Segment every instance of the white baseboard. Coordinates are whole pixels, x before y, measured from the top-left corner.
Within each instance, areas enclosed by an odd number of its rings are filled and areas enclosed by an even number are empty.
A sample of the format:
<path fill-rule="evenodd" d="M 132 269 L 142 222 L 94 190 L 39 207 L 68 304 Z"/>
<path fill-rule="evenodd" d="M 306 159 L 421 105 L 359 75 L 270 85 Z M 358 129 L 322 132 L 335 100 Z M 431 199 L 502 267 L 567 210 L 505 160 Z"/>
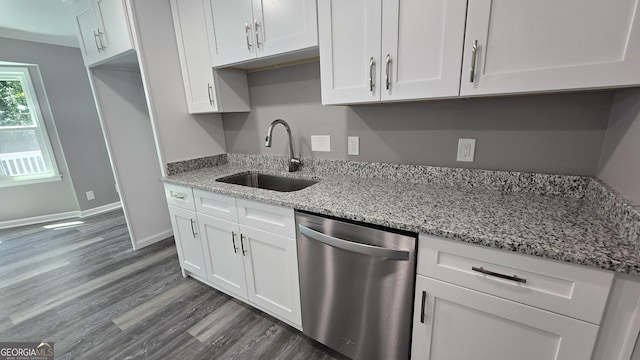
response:
<path fill-rule="evenodd" d="M 36 224 L 75 218 L 82 218 L 110 211 L 122 207 L 121 202 L 113 202 L 115 203 L 108 204 L 94 208 L 81 211 L 78 210 L 74 211 L 38 216 L 34 217 L 24 218 L 0 222 L 0 229 L 3 229 L 16 227 Z"/>
<path fill-rule="evenodd" d="M 79 217 L 82 218 L 89 216 L 95 215 L 114 210 L 122 207 L 122 203 L 120 201 L 90 209 L 84 210 L 79 211 Z"/>
<path fill-rule="evenodd" d="M 35 224 L 61 220 L 78 217 L 80 211 L 70 211 L 61 213 L 38 216 L 5 221 L 0 222 L 0 229 L 10 228 Z"/>
<path fill-rule="evenodd" d="M 145 247 L 153 244 L 170 237 L 173 235 L 173 231 L 174 230 L 170 229 L 140 240 L 133 240 L 132 238 L 132 243 L 134 250 L 138 250 Z"/>

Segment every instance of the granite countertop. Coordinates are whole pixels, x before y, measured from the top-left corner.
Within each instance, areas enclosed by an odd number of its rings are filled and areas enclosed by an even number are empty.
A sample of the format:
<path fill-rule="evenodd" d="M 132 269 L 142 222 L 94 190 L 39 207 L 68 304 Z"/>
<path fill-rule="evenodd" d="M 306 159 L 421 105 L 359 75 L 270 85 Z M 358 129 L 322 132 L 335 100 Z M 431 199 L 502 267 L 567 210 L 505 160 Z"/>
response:
<path fill-rule="evenodd" d="M 310 171 L 292 173 L 254 166 L 225 164 L 163 177 L 163 182 L 191 187 L 287 207 L 415 232 L 423 233 L 537 256 L 626 273 L 640 274 L 640 264 L 637 241 L 619 236 L 585 199 L 561 196 L 547 196 L 525 192 L 508 192 L 476 188 L 468 188 L 438 184 L 365 177 L 317 173 Z M 319 180 L 317 184 L 295 192 L 279 192 L 217 182 L 216 179 L 245 171 L 252 171 Z"/>

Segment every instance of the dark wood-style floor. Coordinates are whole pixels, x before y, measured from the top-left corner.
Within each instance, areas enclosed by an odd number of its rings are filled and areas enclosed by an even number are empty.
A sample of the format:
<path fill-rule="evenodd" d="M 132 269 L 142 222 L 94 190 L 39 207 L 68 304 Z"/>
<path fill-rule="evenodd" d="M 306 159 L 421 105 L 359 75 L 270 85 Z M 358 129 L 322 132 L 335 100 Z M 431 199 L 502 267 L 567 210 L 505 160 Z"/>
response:
<path fill-rule="evenodd" d="M 330 359 L 341 358 L 327 348 L 305 337 L 298 331 L 234 299 L 190 278 L 182 278 L 174 243 L 172 238 L 138 251 L 133 252 L 123 215 L 119 210 L 84 219 L 84 224 L 54 230 L 43 229 L 42 224 L 0 231 L 0 341 L 54 341 L 56 359 Z"/>

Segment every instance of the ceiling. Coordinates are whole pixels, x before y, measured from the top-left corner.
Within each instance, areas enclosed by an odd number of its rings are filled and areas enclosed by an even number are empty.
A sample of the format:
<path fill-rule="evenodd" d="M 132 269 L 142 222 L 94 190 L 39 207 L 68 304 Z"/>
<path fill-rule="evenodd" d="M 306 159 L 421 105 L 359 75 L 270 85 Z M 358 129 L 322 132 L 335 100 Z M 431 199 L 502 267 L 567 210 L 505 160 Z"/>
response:
<path fill-rule="evenodd" d="M 0 37 L 40 42 L 73 47 L 79 47 L 76 35 L 73 18 L 70 7 L 70 1 L 62 2 L 65 0 L 0 0 Z"/>

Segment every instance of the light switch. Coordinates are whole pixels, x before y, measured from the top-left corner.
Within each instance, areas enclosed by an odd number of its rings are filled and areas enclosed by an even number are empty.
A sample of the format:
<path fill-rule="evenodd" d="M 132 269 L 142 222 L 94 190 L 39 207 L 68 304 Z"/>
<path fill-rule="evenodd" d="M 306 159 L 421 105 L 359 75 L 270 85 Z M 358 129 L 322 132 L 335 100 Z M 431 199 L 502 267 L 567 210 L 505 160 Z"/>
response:
<path fill-rule="evenodd" d="M 329 152 L 331 151 L 330 140 L 330 135 L 312 135 L 311 138 L 311 145 L 312 151 L 317 152 Z"/>
<path fill-rule="evenodd" d="M 94 192 L 92 191 L 87 191 L 86 194 L 87 200 L 93 200 L 95 199 Z"/>

